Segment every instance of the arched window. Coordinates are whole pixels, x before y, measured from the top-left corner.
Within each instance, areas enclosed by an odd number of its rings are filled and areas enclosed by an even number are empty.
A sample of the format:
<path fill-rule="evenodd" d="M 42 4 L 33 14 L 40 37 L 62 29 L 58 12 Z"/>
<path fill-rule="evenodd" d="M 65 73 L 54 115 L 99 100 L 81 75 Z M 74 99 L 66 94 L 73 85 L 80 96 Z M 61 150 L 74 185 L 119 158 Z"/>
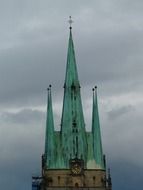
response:
<path fill-rule="evenodd" d="M 79 186 L 79 184 L 77 183 L 75 183 L 75 187 L 78 188 Z"/>

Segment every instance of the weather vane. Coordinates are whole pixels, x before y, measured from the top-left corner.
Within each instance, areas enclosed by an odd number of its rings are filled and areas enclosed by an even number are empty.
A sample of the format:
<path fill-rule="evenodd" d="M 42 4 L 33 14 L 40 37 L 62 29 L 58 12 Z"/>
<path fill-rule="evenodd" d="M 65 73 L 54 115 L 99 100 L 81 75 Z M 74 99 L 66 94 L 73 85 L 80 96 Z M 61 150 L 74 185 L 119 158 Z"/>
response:
<path fill-rule="evenodd" d="M 70 29 L 72 29 L 72 25 L 73 21 L 71 16 L 69 16 L 69 21 L 68 21 L 70 25 Z"/>

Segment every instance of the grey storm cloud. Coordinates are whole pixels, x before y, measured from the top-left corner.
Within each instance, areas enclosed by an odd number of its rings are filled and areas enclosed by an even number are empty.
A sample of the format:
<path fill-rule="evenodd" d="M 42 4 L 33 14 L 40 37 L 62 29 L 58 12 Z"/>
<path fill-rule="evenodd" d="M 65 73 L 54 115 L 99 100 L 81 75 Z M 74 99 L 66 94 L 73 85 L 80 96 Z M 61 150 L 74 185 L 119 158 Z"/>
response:
<path fill-rule="evenodd" d="M 142 174 L 141 170 L 143 166 L 142 157 L 141 146 L 143 142 L 142 116 L 143 108 L 143 87 L 142 83 L 143 79 L 143 57 L 142 53 L 143 49 L 143 1 L 139 0 L 135 1 L 131 0 L 90 0 L 92 1 L 79 0 L 75 2 L 65 0 L 61 1 L 53 0 L 29 0 L 22 1 L 20 0 L 0 0 L 0 64 L 0 150 L 1 154 L 0 159 L 0 184 L 1 188 L 6 190 L 10 188 L 14 190 L 20 189 L 25 190 L 31 190 L 31 177 L 33 174 L 40 175 L 41 158 L 44 148 L 44 142 L 46 118 L 47 86 L 52 83 L 52 89 L 55 124 L 55 128 L 59 130 L 61 116 L 65 71 L 69 30 L 67 21 L 69 16 L 73 16 L 73 36 L 75 47 L 76 58 L 80 82 L 86 126 L 89 131 L 91 127 L 92 103 L 92 87 L 98 85 L 98 93 L 99 111 L 102 135 L 103 147 L 107 157 L 107 164 L 111 169 L 113 180 L 113 188 L 117 190 L 120 189 L 124 190 L 128 189 L 135 190 L 142 187 Z"/>
<path fill-rule="evenodd" d="M 134 107 L 133 109 L 133 106 L 129 105 L 125 106 L 122 107 L 118 108 L 117 108 L 109 112 L 108 111 L 108 116 L 111 120 L 111 121 L 119 117 L 121 117 L 125 114 L 131 111 L 133 111 Z"/>
<path fill-rule="evenodd" d="M 3 112 L 0 116 L 1 120 L 4 120 L 5 122 L 14 123 L 22 123 L 20 124 L 24 123 L 24 124 L 33 122 L 37 122 L 37 120 L 42 122 L 42 119 L 43 121 L 45 115 L 44 112 L 38 110 L 24 109 L 22 110 L 21 110 L 15 113 L 7 112 Z"/>

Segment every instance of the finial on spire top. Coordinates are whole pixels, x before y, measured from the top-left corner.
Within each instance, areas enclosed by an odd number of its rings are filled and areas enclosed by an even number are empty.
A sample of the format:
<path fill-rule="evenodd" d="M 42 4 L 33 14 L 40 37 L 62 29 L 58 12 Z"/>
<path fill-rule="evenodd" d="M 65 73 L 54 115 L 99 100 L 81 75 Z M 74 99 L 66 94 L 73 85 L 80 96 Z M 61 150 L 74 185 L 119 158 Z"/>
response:
<path fill-rule="evenodd" d="M 72 25 L 73 21 L 71 16 L 69 16 L 69 20 L 68 21 L 70 25 L 69 29 L 70 27 L 70 31 L 72 29 Z"/>

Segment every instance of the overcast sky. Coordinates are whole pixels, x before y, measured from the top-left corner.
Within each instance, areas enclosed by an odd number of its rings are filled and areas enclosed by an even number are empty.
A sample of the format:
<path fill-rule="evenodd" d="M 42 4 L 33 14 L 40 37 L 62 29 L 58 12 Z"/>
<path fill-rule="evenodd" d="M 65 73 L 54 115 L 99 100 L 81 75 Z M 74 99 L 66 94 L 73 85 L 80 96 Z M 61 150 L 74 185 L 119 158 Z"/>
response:
<path fill-rule="evenodd" d="M 63 95 L 63 87 L 65 74 L 67 50 L 69 32 L 67 19 L 71 14 L 74 20 L 73 27 L 73 36 L 75 47 L 77 64 L 80 81 L 86 126 L 90 131 L 91 123 L 92 95 L 92 87 L 98 85 L 98 96 L 100 120 L 102 133 L 103 148 L 107 159 L 107 166 L 111 168 L 111 172 L 113 183 L 113 190 L 136 190 L 142 188 L 143 170 L 143 153 L 142 149 L 143 137 L 143 39 L 143 0 L 79 0 L 75 1 L 63 0 L 6 0 L 4 1 L 0 0 L 0 189 L 7 190 L 31 190 L 31 175 L 40 175 L 41 157 L 44 147 L 44 138 L 46 118 L 46 103 L 47 95 L 46 89 L 50 83 L 52 86 L 53 102 L 55 122 L 55 128 L 59 130 L 61 115 Z"/>

